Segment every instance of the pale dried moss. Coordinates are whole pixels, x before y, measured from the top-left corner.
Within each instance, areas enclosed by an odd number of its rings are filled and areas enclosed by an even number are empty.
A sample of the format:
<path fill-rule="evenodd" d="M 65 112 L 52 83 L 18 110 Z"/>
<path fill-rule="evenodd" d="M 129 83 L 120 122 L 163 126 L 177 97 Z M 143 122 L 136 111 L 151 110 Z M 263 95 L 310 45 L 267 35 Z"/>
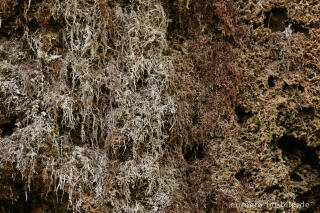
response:
<path fill-rule="evenodd" d="M 18 68 L 22 84 L 12 84 L 23 90 L 23 97 L 27 97 L 31 103 L 25 107 L 24 116 L 14 133 L 9 137 L 1 138 L 1 162 L 13 164 L 27 178 L 29 187 L 33 176 L 41 173 L 44 180 L 50 181 L 55 191 L 62 190 L 68 194 L 71 207 L 78 211 L 152 211 L 164 209 L 170 202 L 170 196 L 177 186 L 175 179 L 179 174 L 171 165 L 164 166 L 160 161 L 169 135 L 168 129 L 179 122 L 174 86 L 174 70 L 170 56 L 164 55 L 167 48 L 166 38 L 167 18 L 159 1 L 134 1 L 127 7 L 110 5 L 105 1 L 68 0 L 70 1 L 45 1 L 38 3 L 31 2 L 28 8 L 24 8 L 26 19 L 34 18 L 38 21 L 40 28 L 34 31 L 26 27 L 24 36 L 35 54 L 34 61 L 42 65 L 27 72 L 22 67 Z M 50 29 L 44 26 L 51 21 L 55 23 Z M 8 99 L 12 98 L 12 94 L 5 94 Z M 136 196 L 143 192 L 143 197 Z M 124 156 L 118 160 L 116 156 Z M 128 152 L 127 157 L 122 154 Z"/>

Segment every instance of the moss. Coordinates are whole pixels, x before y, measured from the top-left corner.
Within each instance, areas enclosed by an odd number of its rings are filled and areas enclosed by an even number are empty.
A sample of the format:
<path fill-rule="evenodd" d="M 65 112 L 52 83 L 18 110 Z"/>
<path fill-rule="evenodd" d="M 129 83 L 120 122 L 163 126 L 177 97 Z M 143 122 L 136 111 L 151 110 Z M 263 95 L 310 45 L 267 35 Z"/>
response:
<path fill-rule="evenodd" d="M 314 205 L 309 211 L 317 211 L 318 200 L 319 167 L 317 163 L 319 143 L 319 33 L 319 1 L 285 1 L 279 0 L 257 1 L 162 0 L 104 1 L 71 0 L 63 1 L 26 1 L 6 0 L 0 2 L 0 130 L 0 157 L 2 165 L 0 187 L 4 193 L 0 197 L 0 204 L 9 202 L 13 205 L 0 211 L 17 211 L 22 208 L 28 211 L 49 210 L 53 212 L 123 212 L 134 211 L 153 212 L 224 212 L 275 211 L 271 206 L 261 209 L 231 208 L 231 203 L 271 201 L 280 202 L 300 202 L 304 199 Z M 282 208 L 278 211 L 295 211 L 295 209 Z"/>

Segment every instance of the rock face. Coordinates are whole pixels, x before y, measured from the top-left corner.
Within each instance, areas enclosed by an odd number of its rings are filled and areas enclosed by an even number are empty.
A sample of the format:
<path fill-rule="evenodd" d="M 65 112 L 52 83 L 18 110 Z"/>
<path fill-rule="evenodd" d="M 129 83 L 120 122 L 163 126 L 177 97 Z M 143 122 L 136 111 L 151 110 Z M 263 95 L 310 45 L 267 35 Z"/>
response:
<path fill-rule="evenodd" d="M 159 212 L 320 212 L 320 46 L 320 3 L 316 1 L 287 1 L 273 0 L 259 1 L 185 0 L 173 1 L 169 0 L 95 1 L 82 0 L 52 1 L 3 0 L 0 4 L 0 160 L 0 208 L 2 212 L 135 212 Z"/>

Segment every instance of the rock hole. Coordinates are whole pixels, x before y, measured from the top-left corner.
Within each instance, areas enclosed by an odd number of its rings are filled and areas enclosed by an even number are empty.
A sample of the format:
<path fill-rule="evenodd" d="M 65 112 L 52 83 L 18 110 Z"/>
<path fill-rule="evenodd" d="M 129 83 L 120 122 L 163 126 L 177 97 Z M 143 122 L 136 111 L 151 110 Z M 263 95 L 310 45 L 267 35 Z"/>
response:
<path fill-rule="evenodd" d="M 291 28 L 293 33 L 301 33 L 305 35 L 306 36 L 310 35 L 309 34 L 309 30 L 301 25 L 302 24 L 294 23 L 292 25 L 291 23 Z"/>
<path fill-rule="evenodd" d="M 21 37 L 24 35 L 24 31 L 23 27 L 18 27 L 16 31 L 16 36 Z"/>
<path fill-rule="evenodd" d="M 282 91 L 285 92 L 290 89 L 290 86 L 286 83 L 285 82 L 282 86 Z"/>
<path fill-rule="evenodd" d="M 276 32 L 279 31 L 281 32 L 285 30 L 286 23 L 288 18 L 287 16 L 287 12 L 288 12 L 286 8 L 273 8 L 272 10 L 266 13 L 266 16 L 264 22 L 265 27 L 266 27 L 270 28 L 272 32 Z"/>
<path fill-rule="evenodd" d="M 54 33 L 58 33 L 60 29 L 61 28 L 67 24 L 63 23 L 65 22 L 63 21 L 56 20 L 51 17 L 49 22 L 48 23 L 47 27 L 49 31 Z"/>
<path fill-rule="evenodd" d="M 291 180 L 298 182 L 301 182 L 302 180 L 302 179 L 299 175 L 295 173 L 291 173 L 290 176 Z"/>
<path fill-rule="evenodd" d="M 258 28 L 259 27 L 261 26 L 257 23 L 253 23 L 252 25 L 254 30 Z"/>
<path fill-rule="evenodd" d="M 32 32 L 36 32 L 40 27 L 36 19 L 34 18 L 27 24 L 29 25 L 27 25 L 30 31 Z"/>
<path fill-rule="evenodd" d="M 272 75 L 268 77 L 268 86 L 270 87 L 274 87 L 275 85 L 274 81 L 274 77 Z"/>
<path fill-rule="evenodd" d="M 289 159 L 292 160 L 299 160 L 301 163 L 308 164 L 313 168 L 319 169 L 319 160 L 316 152 L 314 148 L 307 147 L 306 142 L 303 140 L 299 140 L 291 136 L 285 135 L 284 136 L 280 138 L 278 142 L 278 146 L 282 151 L 282 158 L 285 160 Z"/>
<path fill-rule="evenodd" d="M 14 118 L 12 119 L 6 119 L 0 120 L 0 134 L 2 137 L 7 136 L 9 136 L 13 134 L 15 127 L 16 129 L 15 121 L 16 123 L 16 119 Z"/>
<path fill-rule="evenodd" d="M 265 193 L 271 193 L 269 194 L 274 193 L 275 190 L 281 191 L 281 189 L 278 185 L 274 185 L 265 189 Z"/>
<path fill-rule="evenodd" d="M 243 179 L 245 175 L 245 171 L 246 170 L 242 169 L 240 171 L 236 173 L 235 178 L 238 180 Z"/>
<path fill-rule="evenodd" d="M 190 146 L 183 147 L 183 152 L 184 158 L 188 163 L 192 163 L 196 161 L 196 160 L 200 160 L 204 158 L 205 154 L 205 152 L 204 145 L 202 144 L 196 144 L 198 145 Z"/>
<path fill-rule="evenodd" d="M 304 87 L 300 85 L 299 84 L 298 89 L 299 91 L 304 92 Z"/>
<path fill-rule="evenodd" d="M 302 114 L 308 115 L 312 115 L 316 112 L 313 111 L 315 111 L 313 107 L 302 107 L 300 111 Z"/>
<path fill-rule="evenodd" d="M 5 37 L 6 39 L 10 39 L 10 37 L 19 37 L 19 38 L 23 36 L 24 34 L 24 29 L 23 27 L 16 24 L 16 19 L 12 17 L 10 17 L 2 21 L 0 31 L 0 37 Z"/>
<path fill-rule="evenodd" d="M 285 109 L 286 107 L 282 102 L 278 107 L 277 105 L 277 110 Z M 282 111 L 281 113 L 280 111 L 279 114 L 283 115 Z"/>
<path fill-rule="evenodd" d="M 251 172 L 246 171 L 245 169 L 241 169 L 240 171 L 235 174 L 235 178 L 241 182 L 241 184 L 245 185 L 244 186 L 248 185 L 249 182 L 252 182 L 251 176 L 252 176 Z"/>
<path fill-rule="evenodd" d="M 132 0 L 124 0 L 123 2 L 127 5 L 131 4 L 132 2 Z"/>
<path fill-rule="evenodd" d="M 73 144 L 78 145 L 82 145 L 83 143 L 81 136 L 81 127 L 77 126 L 77 127 L 71 130 L 70 133 L 71 139 L 73 143 Z"/>
<path fill-rule="evenodd" d="M 249 118 L 252 116 L 252 113 L 244 108 L 245 107 L 240 106 L 236 106 L 235 111 L 236 114 L 238 118 L 238 123 L 242 124 L 243 123 Z"/>

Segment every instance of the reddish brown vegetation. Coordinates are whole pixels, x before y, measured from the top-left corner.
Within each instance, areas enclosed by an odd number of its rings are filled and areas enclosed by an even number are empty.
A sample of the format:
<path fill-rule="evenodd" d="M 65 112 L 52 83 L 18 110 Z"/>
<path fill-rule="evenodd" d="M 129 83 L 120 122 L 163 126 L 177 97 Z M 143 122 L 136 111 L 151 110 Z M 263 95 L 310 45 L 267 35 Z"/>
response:
<path fill-rule="evenodd" d="M 210 142 L 213 135 L 222 135 L 228 130 L 234 109 L 238 91 L 241 81 L 241 72 L 238 67 L 238 56 L 234 49 L 241 41 L 244 34 L 244 28 L 239 22 L 236 9 L 231 1 L 193 1 L 188 5 L 179 1 L 163 1 L 172 22 L 169 24 L 168 35 L 173 47 L 183 52 L 180 59 L 176 61 L 176 67 L 179 72 L 180 81 L 184 83 L 180 89 L 184 91 L 186 102 L 190 104 L 185 107 L 186 113 L 191 115 L 192 121 L 185 121 L 191 130 L 184 133 L 182 138 L 182 152 L 187 163 L 183 163 L 183 173 L 185 174 L 181 190 L 175 196 L 175 201 L 172 206 L 177 205 L 174 211 L 186 212 L 213 211 L 221 210 L 228 211 L 229 203 L 233 200 L 229 196 L 217 191 L 217 187 L 213 185 L 211 178 L 213 174 L 210 168 L 213 161 L 211 157 Z"/>

